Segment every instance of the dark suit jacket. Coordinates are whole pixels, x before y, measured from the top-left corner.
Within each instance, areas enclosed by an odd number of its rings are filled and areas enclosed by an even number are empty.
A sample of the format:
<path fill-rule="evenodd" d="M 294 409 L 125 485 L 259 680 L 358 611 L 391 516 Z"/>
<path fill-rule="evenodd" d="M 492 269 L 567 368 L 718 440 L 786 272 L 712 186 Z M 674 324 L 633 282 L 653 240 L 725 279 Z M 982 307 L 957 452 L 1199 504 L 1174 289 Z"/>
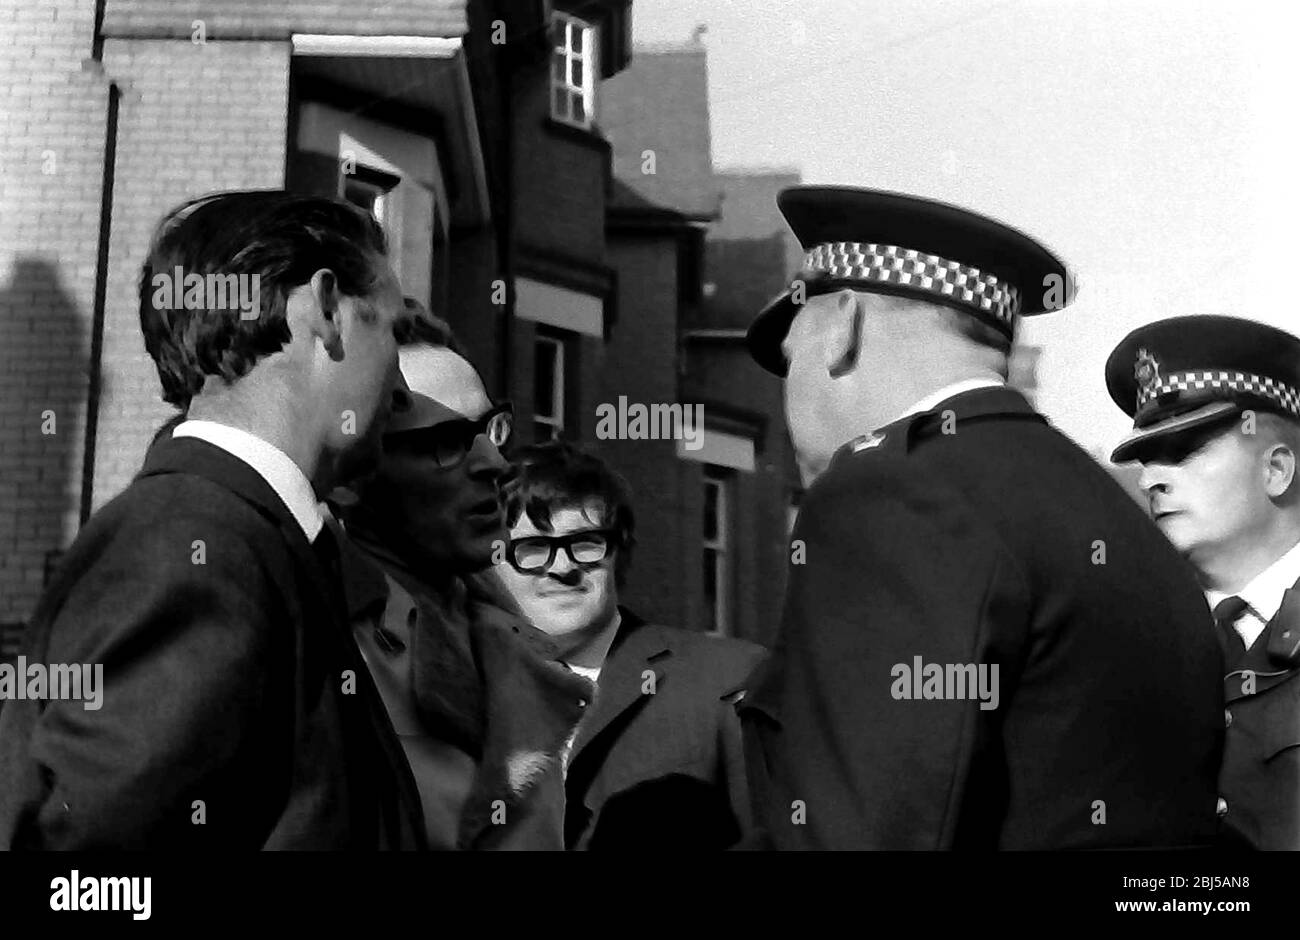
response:
<path fill-rule="evenodd" d="M 1227 809 L 1222 818 L 1226 843 L 1233 846 L 1260 849 L 1300 850 L 1300 668 L 1293 659 L 1270 654 L 1270 647 L 1294 650 L 1300 633 L 1300 583 L 1286 593 L 1281 609 L 1250 648 L 1230 662 L 1224 683 L 1227 729 L 1220 788 Z"/>
<path fill-rule="evenodd" d="M 989 388 L 957 395 L 929 412 L 891 424 L 877 446 L 844 447 L 805 495 L 793 534 L 795 551 L 781 629 L 772 657 L 741 705 L 756 812 L 774 847 L 875 849 L 1175 847 L 1209 845 L 1215 837 L 1216 772 L 1222 746 L 1221 655 L 1202 595 L 1190 569 L 1108 473 L 1051 426 L 1015 391 Z M 952 699 L 902 698 L 918 656 L 925 668 L 998 664 L 999 705 L 989 710 L 953 683 L 942 688 Z"/>
<path fill-rule="evenodd" d="M 156 443 L 137 479 L 87 524 L 63 560 L 30 625 L 23 653 L 32 661 L 103 664 L 103 708 L 90 712 L 74 701 L 13 701 L 0 716 L 0 848 L 163 848 L 312 849 L 418 847 L 423 841 L 413 783 L 374 688 L 347 630 L 340 597 L 287 508 L 264 480 L 245 463 L 204 441 L 174 438 Z"/>
<path fill-rule="evenodd" d="M 622 625 L 599 676 L 592 710 L 579 727 L 567 773 L 566 842 L 570 848 L 644 851 L 648 848 L 718 850 L 732 846 L 750 827 L 739 722 L 733 704 L 743 693 L 744 681 L 764 655 L 762 647 L 743 641 L 646 623 L 621 607 Z"/>

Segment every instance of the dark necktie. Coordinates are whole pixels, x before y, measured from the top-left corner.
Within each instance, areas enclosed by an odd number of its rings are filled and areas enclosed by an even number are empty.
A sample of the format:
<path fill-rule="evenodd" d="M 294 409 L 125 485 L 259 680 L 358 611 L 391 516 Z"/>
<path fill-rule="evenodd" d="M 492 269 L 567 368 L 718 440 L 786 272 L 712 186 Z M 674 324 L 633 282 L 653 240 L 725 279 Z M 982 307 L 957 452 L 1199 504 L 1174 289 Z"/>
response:
<path fill-rule="evenodd" d="M 1244 641 L 1233 627 L 1249 606 L 1241 597 L 1233 595 L 1226 598 L 1214 608 L 1213 615 L 1223 643 L 1225 655 L 1231 663 L 1246 652 Z"/>

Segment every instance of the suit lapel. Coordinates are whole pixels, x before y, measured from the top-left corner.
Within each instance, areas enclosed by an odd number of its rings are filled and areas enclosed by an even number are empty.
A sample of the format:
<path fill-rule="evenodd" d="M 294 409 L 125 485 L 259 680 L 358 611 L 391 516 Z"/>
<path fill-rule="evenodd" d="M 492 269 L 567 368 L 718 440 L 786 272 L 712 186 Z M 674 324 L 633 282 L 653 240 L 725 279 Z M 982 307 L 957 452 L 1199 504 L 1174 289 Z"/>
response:
<path fill-rule="evenodd" d="M 620 607 L 623 621 L 619 634 L 599 676 L 593 710 L 580 725 L 571 760 L 571 768 L 577 767 L 585 749 L 594 742 L 624 713 L 643 702 L 648 670 L 652 674 L 656 693 L 660 691 L 666 679 L 664 661 L 671 653 L 670 643 L 663 632 Z"/>

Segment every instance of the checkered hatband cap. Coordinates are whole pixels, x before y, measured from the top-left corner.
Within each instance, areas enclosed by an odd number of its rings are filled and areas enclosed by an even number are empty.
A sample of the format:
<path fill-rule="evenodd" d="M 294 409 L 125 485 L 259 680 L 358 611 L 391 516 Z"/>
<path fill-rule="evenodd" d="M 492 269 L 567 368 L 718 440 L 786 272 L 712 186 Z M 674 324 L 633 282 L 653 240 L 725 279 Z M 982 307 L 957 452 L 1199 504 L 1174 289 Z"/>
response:
<path fill-rule="evenodd" d="M 1021 310 L 1021 296 L 1017 288 L 979 269 L 933 255 L 897 246 L 854 242 L 831 242 L 818 245 L 807 252 L 801 277 L 824 276 L 839 279 L 857 279 L 909 287 L 920 293 L 928 293 L 960 304 L 1010 325 Z"/>
<path fill-rule="evenodd" d="M 1162 395 L 1172 392 L 1191 392 L 1209 390 L 1254 395 L 1274 402 L 1292 416 L 1300 417 L 1300 390 L 1271 378 L 1245 372 L 1226 370 L 1198 370 L 1172 373 L 1164 377 L 1158 382 L 1139 389 L 1137 403 L 1139 410 Z"/>

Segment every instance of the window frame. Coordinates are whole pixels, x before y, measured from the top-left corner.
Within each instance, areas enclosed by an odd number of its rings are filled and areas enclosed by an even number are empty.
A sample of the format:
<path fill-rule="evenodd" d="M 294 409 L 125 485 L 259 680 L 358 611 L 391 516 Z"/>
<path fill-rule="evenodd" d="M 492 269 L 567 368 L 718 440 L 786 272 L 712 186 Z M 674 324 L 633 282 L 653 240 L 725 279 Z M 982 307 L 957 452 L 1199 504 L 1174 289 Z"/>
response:
<path fill-rule="evenodd" d="M 550 57 L 549 112 L 552 119 L 563 124 L 589 131 L 594 123 L 596 106 L 596 77 L 598 73 L 598 28 L 595 24 L 566 12 L 556 10 L 553 14 L 552 25 L 555 34 Z M 574 62 L 580 62 L 583 70 L 581 86 L 570 82 Z M 581 101 L 583 113 L 580 118 L 574 116 L 574 101 Z M 576 34 L 580 39 L 580 48 L 575 49 L 572 41 Z M 565 103 L 563 109 L 559 108 L 557 98 Z"/>
<path fill-rule="evenodd" d="M 704 631 L 715 636 L 731 636 L 735 630 L 732 620 L 734 608 L 733 588 L 734 564 L 731 542 L 731 526 L 734 474 L 730 469 L 707 463 L 703 471 L 703 481 L 705 493 L 704 504 L 707 508 L 707 492 L 711 487 L 717 491 L 715 502 L 716 522 L 714 538 L 710 538 L 702 532 L 701 547 L 702 557 L 707 557 L 707 552 L 713 552 L 715 589 L 710 620 L 711 628 Z"/>
<path fill-rule="evenodd" d="M 539 443 L 547 439 L 553 440 L 563 438 L 566 427 L 566 350 L 567 344 L 564 338 L 543 332 L 535 333 L 533 347 L 534 389 L 533 414 L 533 428 L 534 440 Z M 554 351 L 554 367 L 552 371 L 551 392 L 552 413 L 544 415 L 539 411 L 539 403 L 536 399 L 536 372 L 538 364 L 538 351 L 543 346 L 550 346 Z M 539 425 L 551 428 L 551 436 L 544 439 L 537 434 Z"/>

